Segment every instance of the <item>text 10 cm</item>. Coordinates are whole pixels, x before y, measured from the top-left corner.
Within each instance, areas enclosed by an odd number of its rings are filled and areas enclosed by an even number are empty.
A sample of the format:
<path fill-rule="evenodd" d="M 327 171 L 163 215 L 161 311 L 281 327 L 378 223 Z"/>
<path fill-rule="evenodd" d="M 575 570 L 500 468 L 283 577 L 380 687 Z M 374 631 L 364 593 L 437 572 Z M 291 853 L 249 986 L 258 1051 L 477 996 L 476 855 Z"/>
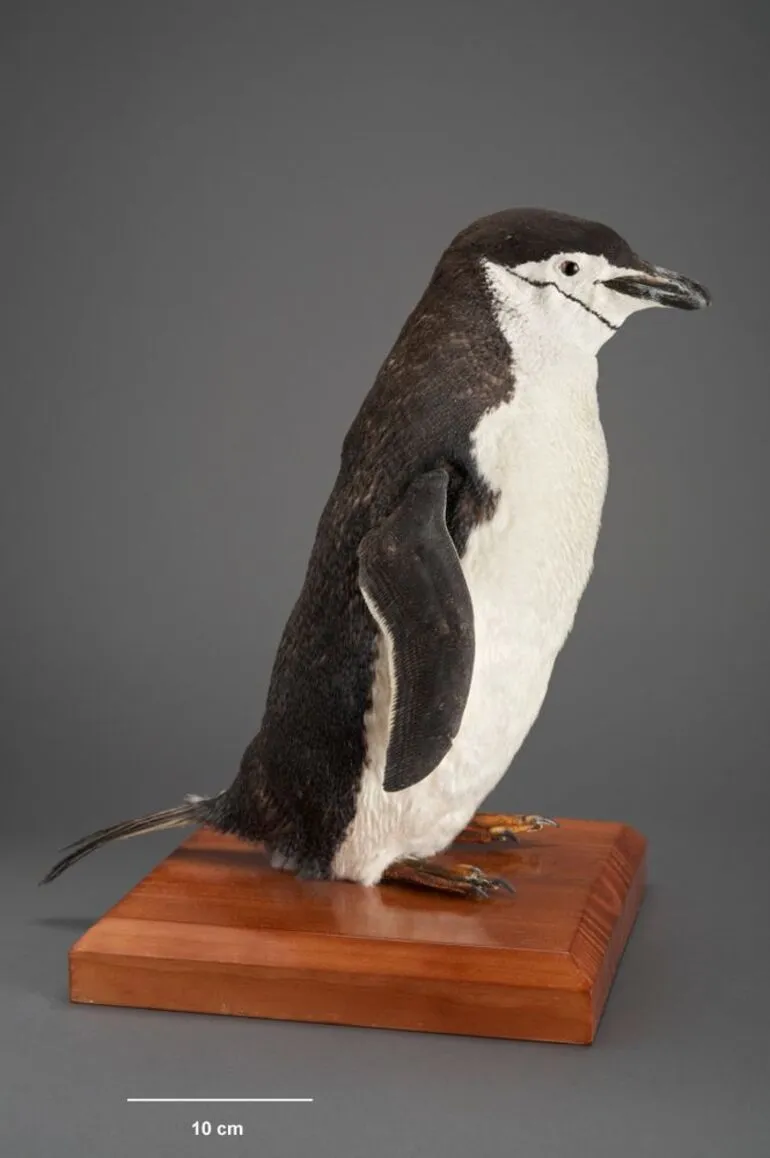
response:
<path fill-rule="evenodd" d="M 192 1125 L 193 1132 L 197 1136 L 243 1137 L 244 1133 L 243 1125 L 239 1124 L 228 1124 L 226 1123 L 214 1124 L 207 1120 L 195 1121 Z"/>

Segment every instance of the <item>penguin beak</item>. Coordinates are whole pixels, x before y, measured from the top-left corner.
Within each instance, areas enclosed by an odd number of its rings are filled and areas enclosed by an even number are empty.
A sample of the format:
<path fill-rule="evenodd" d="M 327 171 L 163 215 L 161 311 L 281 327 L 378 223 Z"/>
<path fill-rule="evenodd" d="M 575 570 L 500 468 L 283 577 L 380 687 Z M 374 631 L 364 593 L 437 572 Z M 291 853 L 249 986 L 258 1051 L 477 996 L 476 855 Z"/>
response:
<path fill-rule="evenodd" d="M 623 274 L 602 282 L 605 286 L 618 292 L 662 306 L 691 310 L 703 308 L 709 305 L 711 301 L 710 295 L 704 287 L 690 279 L 667 269 L 645 263 L 643 267 L 632 274 Z"/>

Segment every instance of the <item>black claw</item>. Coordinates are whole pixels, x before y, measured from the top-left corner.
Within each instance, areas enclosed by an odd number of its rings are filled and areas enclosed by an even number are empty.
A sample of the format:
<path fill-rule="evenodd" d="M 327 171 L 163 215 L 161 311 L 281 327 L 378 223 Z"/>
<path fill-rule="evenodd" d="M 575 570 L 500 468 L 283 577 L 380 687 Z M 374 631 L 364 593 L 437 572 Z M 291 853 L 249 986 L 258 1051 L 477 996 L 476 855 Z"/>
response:
<path fill-rule="evenodd" d="M 479 870 L 479 876 L 471 878 L 471 877 L 466 878 L 470 887 L 471 891 L 474 896 L 486 899 L 490 897 L 495 890 L 503 890 L 511 894 L 515 894 L 515 888 L 506 880 L 502 878 L 492 878 L 488 877 Z"/>
<path fill-rule="evenodd" d="M 480 899 L 488 899 L 490 895 L 490 888 L 485 884 L 477 883 L 470 886 L 471 895 L 475 898 Z"/>

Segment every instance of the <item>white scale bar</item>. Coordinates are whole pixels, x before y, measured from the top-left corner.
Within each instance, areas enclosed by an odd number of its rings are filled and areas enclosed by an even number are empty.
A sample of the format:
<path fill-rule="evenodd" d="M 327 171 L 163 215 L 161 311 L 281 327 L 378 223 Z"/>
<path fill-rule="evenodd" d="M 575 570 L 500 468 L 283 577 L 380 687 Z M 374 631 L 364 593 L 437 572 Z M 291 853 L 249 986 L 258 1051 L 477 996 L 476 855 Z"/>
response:
<path fill-rule="evenodd" d="M 126 1103 L 312 1103 L 314 1098 L 292 1097 L 216 1097 L 204 1098 L 182 1097 L 127 1097 Z"/>

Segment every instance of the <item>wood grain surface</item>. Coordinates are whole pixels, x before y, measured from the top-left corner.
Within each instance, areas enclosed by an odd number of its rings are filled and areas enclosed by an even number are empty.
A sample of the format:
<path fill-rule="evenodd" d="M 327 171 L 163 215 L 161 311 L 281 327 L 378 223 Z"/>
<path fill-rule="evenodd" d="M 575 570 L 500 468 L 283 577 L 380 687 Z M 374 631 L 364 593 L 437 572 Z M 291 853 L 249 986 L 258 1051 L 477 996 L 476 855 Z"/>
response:
<path fill-rule="evenodd" d="M 470 900 L 393 883 L 367 888 L 353 883 L 304 881 L 270 867 L 261 849 L 202 828 L 182 844 L 80 938 L 70 951 L 70 999 L 78 1002 L 584 1044 L 593 1042 L 608 993 L 642 898 L 646 840 L 623 824 L 563 819 L 558 827 L 521 837 L 519 846 L 458 846 L 444 855 L 445 862 L 471 862 L 515 885 L 515 896 L 500 892 L 485 900 Z"/>

